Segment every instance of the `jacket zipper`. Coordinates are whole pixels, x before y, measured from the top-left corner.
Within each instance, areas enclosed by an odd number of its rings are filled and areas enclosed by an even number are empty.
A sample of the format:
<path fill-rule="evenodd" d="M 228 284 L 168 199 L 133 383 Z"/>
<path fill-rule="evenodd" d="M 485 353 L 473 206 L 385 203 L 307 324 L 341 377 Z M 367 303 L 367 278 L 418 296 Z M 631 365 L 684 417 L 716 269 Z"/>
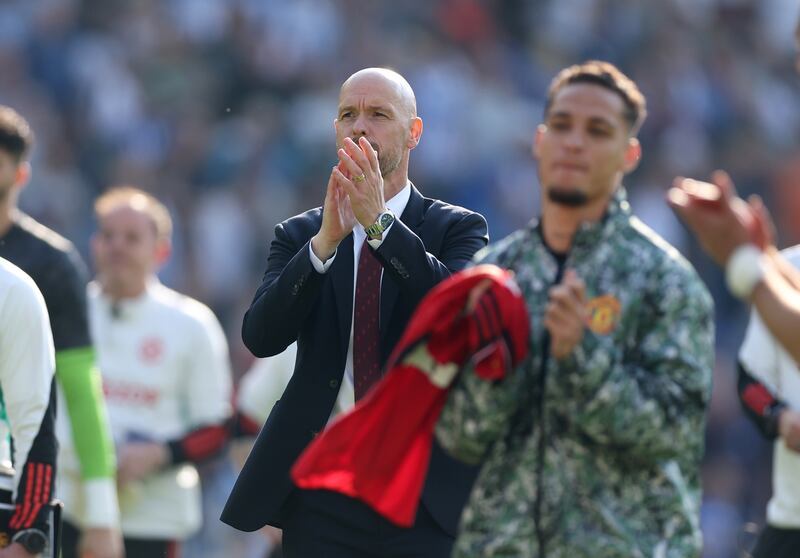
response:
<path fill-rule="evenodd" d="M 547 368 L 550 358 L 550 333 L 545 329 L 542 338 L 542 358 L 540 366 L 539 387 L 537 404 L 538 418 L 537 422 L 541 431 L 537 449 L 536 472 L 536 500 L 534 508 L 534 520 L 538 543 L 540 558 L 546 558 L 545 549 L 544 532 L 541 525 L 542 497 L 544 489 L 543 482 L 544 458 L 546 448 L 545 443 L 544 405 Z M 566 259 L 558 266 L 555 278 L 550 287 L 554 286 L 560 283 L 566 267 Z"/>

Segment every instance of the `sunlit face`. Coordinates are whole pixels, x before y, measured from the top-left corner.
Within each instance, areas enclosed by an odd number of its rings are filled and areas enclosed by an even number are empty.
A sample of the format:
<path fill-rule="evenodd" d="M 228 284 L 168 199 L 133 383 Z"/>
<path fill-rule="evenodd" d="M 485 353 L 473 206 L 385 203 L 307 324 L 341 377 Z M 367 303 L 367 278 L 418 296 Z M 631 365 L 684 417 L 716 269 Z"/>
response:
<path fill-rule="evenodd" d="M 412 132 L 412 124 L 415 119 L 396 84 L 383 76 L 376 74 L 368 74 L 353 78 L 344 85 L 340 94 L 337 117 L 335 121 L 337 147 L 341 148 L 345 138 L 349 137 L 357 143 L 360 137 L 365 137 L 377 152 L 382 176 L 386 177 L 396 170 L 408 155 L 409 150 L 416 146 L 418 139 Z"/>
<path fill-rule="evenodd" d="M 534 154 L 538 162 L 540 182 L 545 196 L 551 201 L 577 207 L 608 200 L 624 174 L 634 169 L 638 161 L 640 152 L 638 140 L 629 137 L 629 126 L 623 116 L 624 102 L 620 96 L 611 90 L 595 84 L 579 83 L 566 86 L 557 93 L 542 125 L 538 127 L 534 147 Z"/>
<path fill-rule="evenodd" d="M 103 285 L 114 290 L 128 290 L 130 286 L 144 284 L 149 276 L 154 273 L 158 265 L 163 241 L 158 240 L 154 223 L 147 214 L 126 205 L 121 205 L 107 213 L 99 219 L 99 227 L 92 239 L 92 251 L 98 276 Z"/>

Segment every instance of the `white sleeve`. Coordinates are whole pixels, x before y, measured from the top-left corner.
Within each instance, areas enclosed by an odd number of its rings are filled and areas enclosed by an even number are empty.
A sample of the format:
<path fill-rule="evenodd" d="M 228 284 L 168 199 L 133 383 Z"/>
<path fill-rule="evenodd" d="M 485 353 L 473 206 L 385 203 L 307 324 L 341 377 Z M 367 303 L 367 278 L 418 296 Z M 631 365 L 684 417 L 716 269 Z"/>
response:
<path fill-rule="evenodd" d="M 188 413 L 188 430 L 225 421 L 231 414 L 232 378 L 227 341 L 218 320 L 209 309 L 204 307 L 202 314 L 194 329 L 193 339 L 189 345 L 191 351 L 186 379 L 186 393 L 185 407 Z"/>
<path fill-rule="evenodd" d="M 282 352 L 274 356 L 257 360 L 244 376 L 240 382 L 237 398 L 237 406 L 242 413 L 262 424 L 267 418 L 272 408 L 282 395 L 293 373 L 296 358 L 297 348 L 296 343 L 292 343 Z"/>
<path fill-rule="evenodd" d="M 310 258 L 312 265 L 317 272 L 321 274 L 325 274 L 332 264 L 336 256 L 336 252 L 323 263 L 320 259 L 314 252 L 311 246 L 311 243 L 309 243 L 309 252 Z"/>
<path fill-rule="evenodd" d="M 38 432 L 50 398 L 51 386 L 55 368 L 53 340 L 44 299 L 31 279 L 27 282 L 20 280 L 11 284 L 5 297 L 0 318 L 0 384 L 14 446 L 15 481 L 18 482 L 32 444 Z"/>
<path fill-rule="evenodd" d="M 778 383 L 779 357 L 780 346 L 766 327 L 755 308 L 753 308 L 744 341 L 739 352 L 739 361 L 750 374 L 761 382 L 772 392 L 776 392 L 779 387 Z"/>

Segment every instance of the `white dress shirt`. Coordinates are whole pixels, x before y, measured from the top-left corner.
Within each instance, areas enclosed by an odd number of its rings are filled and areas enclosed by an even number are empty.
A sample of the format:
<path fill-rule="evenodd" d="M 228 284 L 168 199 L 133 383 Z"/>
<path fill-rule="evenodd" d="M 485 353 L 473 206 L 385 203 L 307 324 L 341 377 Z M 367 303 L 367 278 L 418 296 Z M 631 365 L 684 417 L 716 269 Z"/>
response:
<path fill-rule="evenodd" d="M 354 406 L 353 348 L 353 309 L 351 309 L 351 322 L 349 342 L 344 374 L 335 404 L 329 420 L 341 413 L 346 412 Z M 353 272 L 353 300 L 355 300 L 355 290 L 357 282 L 358 266 L 360 252 L 366 237 L 365 229 L 357 223 L 353 230 L 354 267 Z M 399 219 L 406 207 L 411 195 L 411 186 L 410 182 L 386 203 L 386 207 Z M 309 245 L 310 260 L 318 273 L 326 273 L 336 257 L 336 253 L 323 263 L 314 253 Z M 393 223 L 383 234 L 381 239 L 367 241 L 373 249 L 378 249 L 384 240 L 391 232 Z"/>

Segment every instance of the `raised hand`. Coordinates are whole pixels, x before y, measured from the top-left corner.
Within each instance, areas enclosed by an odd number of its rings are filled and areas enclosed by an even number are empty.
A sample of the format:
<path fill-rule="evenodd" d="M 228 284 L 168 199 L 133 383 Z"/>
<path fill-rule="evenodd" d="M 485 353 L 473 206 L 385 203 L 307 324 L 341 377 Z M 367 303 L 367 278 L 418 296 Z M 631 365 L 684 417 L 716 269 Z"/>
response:
<path fill-rule="evenodd" d="M 311 240 L 311 247 L 317 257 L 324 262 L 332 256 L 341 241 L 351 232 L 356 222 L 348 195 L 338 182 L 335 175 L 344 176 L 339 167 L 343 167 L 341 161 L 332 171 L 327 186 L 326 195 L 323 207 L 322 222 L 319 232 Z"/>
<path fill-rule="evenodd" d="M 761 230 L 761 225 L 752 207 L 736 195 L 736 191 L 730 178 L 724 171 L 716 171 L 712 176 L 712 182 L 708 183 L 680 177 L 676 178 L 667 196 L 668 203 L 676 212 L 694 234 L 705 251 L 720 265 L 724 265 L 734 250 L 743 244 L 754 243 L 763 249 L 766 241 Z"/>
<path fill-rule="evenodd" d="M 386 206 L 384 196 L 384 182 L 381 173 L 377 153 L 366 138 L 361 137 L 357 145 L 351 138 L 345 138 L 342 148 L 338 149 L 339 165 L 332 173 L 337 183 L 348 195 L 354 216 L 361 225 L 365 227 L 372 225 Z"/>
<path fill-rule="evenodd" d="M 168 450 L 165 445 L 157 442 L 130 442 L 122 445 L 119 449 L 117 478 L 119 487 L 131 482 L 139 480 L 163 467 L 168 460 Z"/>
<path fill-rule="evenodd" d="M 570 354 L 575 347 L 583 338 L 587 313 L 585 295 L 585 285 L 573 270 L 567 270 L 562 282 L 549 290 L 549 301 L 545 309 L 544 324 L 550 334 L 551 339 L 550 352 L 557 359 L 561 359 Z"/>

